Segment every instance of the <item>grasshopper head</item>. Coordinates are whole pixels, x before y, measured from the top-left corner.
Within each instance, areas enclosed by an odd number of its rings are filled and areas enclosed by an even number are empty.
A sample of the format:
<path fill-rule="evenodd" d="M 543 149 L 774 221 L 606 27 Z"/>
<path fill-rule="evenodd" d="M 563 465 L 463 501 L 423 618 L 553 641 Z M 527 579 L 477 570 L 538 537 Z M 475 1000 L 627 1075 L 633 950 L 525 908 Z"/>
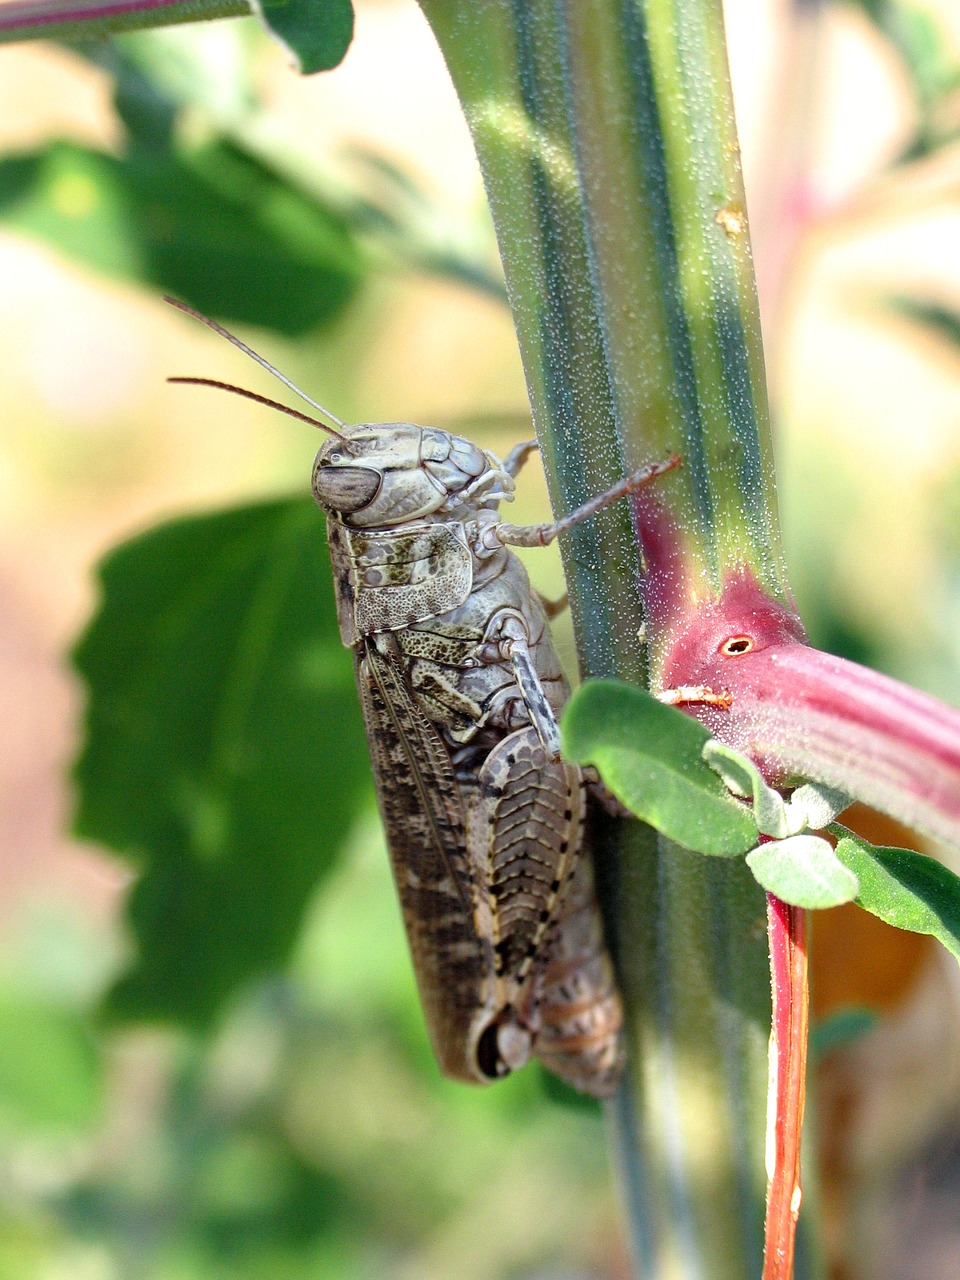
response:
<path fill-rule="evenodd" d="M 355 528 L 389 527 L 435 514 L 455 511 L 462 502 L 471 501 L 474 506 L 511 495 L 513 482 L 494 459 L 469 441 L 443 431 L 402 423 L 360 425 L 350 428 L 346 440 L 335 438 L 322 445 L 315 460 L 312 484 L 314 496 L 320 506 Z"/>

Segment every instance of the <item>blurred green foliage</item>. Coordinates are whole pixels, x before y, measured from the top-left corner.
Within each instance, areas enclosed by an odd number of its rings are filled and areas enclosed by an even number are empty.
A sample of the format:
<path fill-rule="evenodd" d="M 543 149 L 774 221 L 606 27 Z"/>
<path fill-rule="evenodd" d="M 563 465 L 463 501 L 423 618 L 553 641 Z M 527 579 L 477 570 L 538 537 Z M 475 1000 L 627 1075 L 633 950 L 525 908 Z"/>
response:
<path fill-rule="evenodd" d="M 0 1112 L 0 1280 L 45 1280 L 54 1275 L 126 1280 L 372 1279 L 385 1276 L 475 1280 L 522 1274 L 597 1274 L 616 1254 L 602 1131 L 595 1103 L 586 1111 L 555 1106 L 535 1071 L 526 1071 L 491 1090 L 471 1090 L 440 1079 L 427 1044 L 379 827 L 369 811 L 346 834 L 345 856 L 317 892 L 287 973 L 252 983 L 227 1006 L 215 1032 L 204 1037 L 143 1032 L 109 1036 L 98 1053 L 79 1054 L 70 1038 L 39 1038 L 28 1065 L 47 1054 L 44 1078 L 59 1077 L 63 1100 L 24 1106 L 0 1069 L 5 1110 Z M 90 1037 L 79 1000 L 60 990 L 66 1023 Z M 112 1101 L 104 1124 L 103 1093 L 109 1088 Z M 50 983 L 42 1000 L 56 1002 Z"/>
<path fill-rule="evenodd" d="M 0 216 L 13 228 L 44 238 L 84 264 L 112 275 L 136 278 L 232 319 L 296 335 L 334 318 L 358 285 L 362 270 L 359 251 L 345 223 L 333 212 L 304 197 L 261 161 L 220 139 L 180 155 L 165 146 L 131 147 L 122 159 L 70 143 L 54 142 L 40 151 L 0 161 Z"/>
<path fill-rule="evenodd" d="M 895 52 L 908 82 L 918 117 L 914 137 L 899 159 L 901 163 L 925 157 L 960 136 L 960 118 L 951 99 L 960 85 L 960 67 L 952 53 L 942 24 L 932 12 L 911 0 L 853 0 L 865 13 Z"/>
<path fill-rule="evenodd" d="M 126 36 L 109 45 L 79 44 L 76 50 L 114 77 L 114 105 L 126 135 L 119 156 L 62 140 L 0 160 L 0 222 L 45 241 L 89 268 L 159 288 L 227 321 L 258 325 L 292 337 L 335 323 L 375 265 L 402 265 L 458 279 L 502 299 L 504 287 L 488 250 L 472 229 L 453 226 L 410 178 L 380 157 L 355 155 L 350 178 L 292 147 L 287 153 L 262 135 L 251 38 L 235 36 L 231 59 L 205 56 L 203 45 L 191 50 L 188 32 Z"/>
<path fill-rule="evenodd" d="M 340 644 L 322 517 L 306 498 L 175 521 L 116 549 L 102 565 L 103 601 L 74 656 L 89 693 L 86 745 L 75 770 L 80 800 L 75 822 L 78 833 L 133 858 L 141 873 L 128 905 L 139 957 L 108 998 L 108 1008 L 126 1017 L 165 1017 L 203 1026 L 238 983 L 286 960 L 310 892 L 333 864 L 340 841 L 363 801 L 369 774 L 349 655 Z"/>
<path fill-rule="evenodd" d="M 364 273 L 363 255 L 345 217 L 327 203 L 306 193 L 262 156 L 251 154 L 241 141 L 227 136 L 212 120 L 200 141 L 188 142 L 177 128 L 179 104 L 160 78 L 141 71 L 134 57 L 95 47 L 88 54 L 116 76 L 115 106 L 127 132 L 122 155 L 116 156 L 68 142 L 54 142 L 37 151 L 13 156 L 0 162 L 0 218 L 10 226 L 53 243 L 58 249 L 94 269 L 157 287 L 232 320 L 265 326 L 287 334 L 298 334 L 335 319 L 356 290 Z"/>

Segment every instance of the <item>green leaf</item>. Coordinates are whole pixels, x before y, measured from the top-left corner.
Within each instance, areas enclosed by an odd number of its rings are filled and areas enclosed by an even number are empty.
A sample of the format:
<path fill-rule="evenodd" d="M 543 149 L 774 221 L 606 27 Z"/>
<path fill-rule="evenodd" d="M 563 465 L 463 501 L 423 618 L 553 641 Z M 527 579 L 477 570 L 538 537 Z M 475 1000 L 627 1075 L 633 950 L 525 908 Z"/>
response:
<path fill-rule="evenodd" d="M 352 0 L 255 0 L 256 7 L 267 28 L 292 54 L 301 73 L 310 74 L 331 69 L 341 62 L 352 40 L 354 20 Z"/>
<path fill-rule="evenodd" d="M 203 1025 L 240 982 L 286 961 L 306 904 L 319 879 L 328 871 L 368 788 L 369 771 L 349 656 L 340 643 L 323 522 L 311 501 L 294 499 L 179 520 L 152 530 L 113 551 L 101 566 L 104 599 L 73 657 L 88 686 L 87 736 L 75 773 L 80 792 L 76 832 L 131 857 L 143 872 L 127 907 L 139 951 L 133 967 L 120 981 L 108 1001 L 111 1012 L 128 1017 L 163 1017 Z"/>
<path fill-rule="evenodd" d="M 136 279 L 183 298 L 199 309 L 234 322 L 256 324 L 294 336 L 336 316 L 352 296 L 363 274 L 363 258 L 342 217 L 296 190 L 283 177 L 232 144 L 220 141 L 181 155 L 163 147 L 162 118 L 155 134 L 121 159 L 65 141 L 0 162 L 0 222 L 54 244 L 58 250 L 107 274 Z"/>
<path fill-rule="evenodd" d="M 61 1131 L 89 1127 L 99 1118 L 103 1100 L 103 1080 L 100 1060 L 90 1031 L 78 1012 L 5 991 L 0 996 L 0 1122 L 26 1127 L 33 1131 Z"/>
<path fill-rule="evenodd" d="M 760 832 L 777 840 L 809 830 L 821 830 L 851 803 L 850 798 L 837 790 L 818 783 L 806 783 L 795 789 L 787 801 L 767 783 L 754 762 L 719 740 L 711 739 L 704 745 L 702 755 L 707 764 L 716 771 L 734 795 L 752 799 L 755 819 Z"/>
<path fill-rule="evenodd" d="M 799 833 L 806 829 L 818 831 L 824 829 L 852 803 L 852 798 L 842 791 L 818 782 L 808 782 L 794 789 L 787 804 L 788 819 L 793 833 Z"/>
<path fill-rule="evenodd" d="M 839 837 L 836 853 L 843 864 L 856 874 L 860 882 L 860 890 L 856 898 L 857 904 L 894 927 L 935 937 L 956 957 L 960 960 L 960 878 L 936 860 L 907 849 L 875 846 L 836 823 L 830 830 Z"/>
<path fill-rule="evenodd" d="M 786 803 L 781 795 L 766 783 L 753 761 L 718 740 L 710 738 L 705 744 L 702 751 L 703 759 L 722 779 L 728 788 L 736 795 L 752 800 L 755 819 L 760 832 L 775 838 L 781 838 L 791 834 Z"/>
<path fill-rule="evenodd" d="M 746 856 L 747 864 L 762 887 L 788 903 L 805 908 L 824 908 L 836 906 L 854 900 L 858 891 L 858 877 L 839 860 L 830 844 L 820 837 L 800 834 L 782 840 L 765 842 Z"/>
<path fill-rule="evenodd" d="M 710 734 L 699 722 L 637 688 L 613 680 L 589 681 L 573 697 L 563 716 L 564 755 L 578 763 L 596 765 L 605 784 L 632 812 L 689 850 L 726 857 L 741 854 L 757 842 L 757 828 L 749 810 L 732 799 L 717 774 L 700 757 Z"/>

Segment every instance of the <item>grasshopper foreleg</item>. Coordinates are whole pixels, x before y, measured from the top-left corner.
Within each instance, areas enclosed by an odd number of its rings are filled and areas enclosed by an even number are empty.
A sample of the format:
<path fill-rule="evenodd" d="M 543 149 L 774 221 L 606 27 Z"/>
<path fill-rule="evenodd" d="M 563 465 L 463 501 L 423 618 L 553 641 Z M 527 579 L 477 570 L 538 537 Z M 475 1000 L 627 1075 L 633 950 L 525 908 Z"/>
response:
<path fill-rule="evenodd" d="M 529 547 L 549 545 L 561 534 L 623 497 L 642 488 L 653 479 L 678 466 L 681 460 L 678 455 L 672 455 L 664 461 L 646 465 L 622 479 L 605 492 L 591 499 L 559 521 L 526 526 L 513 525 L 503 522 L 496 526 L 496 536 L 503 545 L 525 546 Z"/>

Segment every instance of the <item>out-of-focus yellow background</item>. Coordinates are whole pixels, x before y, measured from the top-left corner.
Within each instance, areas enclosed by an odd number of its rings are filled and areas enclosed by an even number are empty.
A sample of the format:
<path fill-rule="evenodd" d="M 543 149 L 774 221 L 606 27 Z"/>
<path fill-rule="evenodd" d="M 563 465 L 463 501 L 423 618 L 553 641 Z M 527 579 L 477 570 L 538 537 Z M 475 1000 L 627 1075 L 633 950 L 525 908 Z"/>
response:
<path fill-rule="evenodd" d="M 114 1033 L 96 1063 L 70 1030 L 43 1028 L 10 1066 L 0 1053 L 0 1280 L 383 1275 L 419 1278 L 623 1276 L 628 1273 L 597 1113 L 557 1107 L 528 1082 L 478 1094 L 407 1070 L 391 1048 L 391 1021 L 356 1010 L 396 1006 L 423 1041 L 382 844 L 371 812 L 352 837 L 353 851 L 311 912 L 293 968 L 299 1011 L 284 1021 L 261 995 L 237 1002 L 208 1049 L 160 1029 Z M 908 167 L 891 165 L 911 137 L 916 111 L 900 61 L 855 5 L 796 20 L 782 0 L 728 0 L 731 61 L 767 331 L 786 550 L 799 602 L 815 636 L 955 703 L 960 693 L 960 343 L 912 323 L 887 300 L 910 295 L 960 315 L 960 143 Z M 119 915 L 129 867 L 70 838 L 70 763 L 78 744 L 81 693 L 64 657 L 95 605 L 92 566 L 116 541 L 172 515 L 306 488 L 316 438 L 305 428 L 251 405 L 164 383 L 168 374 L 206 374 L 264 388 L 244 357 L 140 288 L 105 280 L 0 225 L 0 966 L 0 1005 L 41 992 L 74 1009 L 90 1008 L 129 947 Z M 956 966 L 934 950 L 828 912 L 814 956 L 821 1013 L 869 1001 L 884 1011 L 875 1029 L 822 1062 L 831 1242 L 858 1264 L 844 1274 L 924 1280 L 956 1275 L 960 1260 L 960 1005 Z M 332 332 L 297 343 L 263 335 L 262 351 L 344 419 L 459 424 L 499 453 L 529 433 L 522 374 L 506 307 L 464 285 L 394 268 L 375 275 Z M 470 140 L 436 48 L 413 0 L 359 0 L 354 45 L 336 72 L 300 80 L 265 41 L 256 58 L 271 122 L 348 174 L 356 147 L 382 154 L 417 178 L 452 225 L 463 225 L 492 262 L 495 253 Z M 61 136 L 110 149 L 121 139 L 106 75 L 64 49 L 40 43 L 0 50 L 0 152 L 13 153 Z M 235 23 L 180 28 L 166 39 L 202 43 L 229 66 Z M 72 1094 L 57 1115 L 58 1080 L 44 1080 L 46 1044 L 59 1046 L 73 1065 Z M 534 466 L 523 477 L 517 520 L 545 513 L 545 490 Z M 945 0 L 931 9 L 960 61 L 960 13 Z M 533 579 L 551 596 L 560 593 L 556 556 L 531 557 Z"/>

